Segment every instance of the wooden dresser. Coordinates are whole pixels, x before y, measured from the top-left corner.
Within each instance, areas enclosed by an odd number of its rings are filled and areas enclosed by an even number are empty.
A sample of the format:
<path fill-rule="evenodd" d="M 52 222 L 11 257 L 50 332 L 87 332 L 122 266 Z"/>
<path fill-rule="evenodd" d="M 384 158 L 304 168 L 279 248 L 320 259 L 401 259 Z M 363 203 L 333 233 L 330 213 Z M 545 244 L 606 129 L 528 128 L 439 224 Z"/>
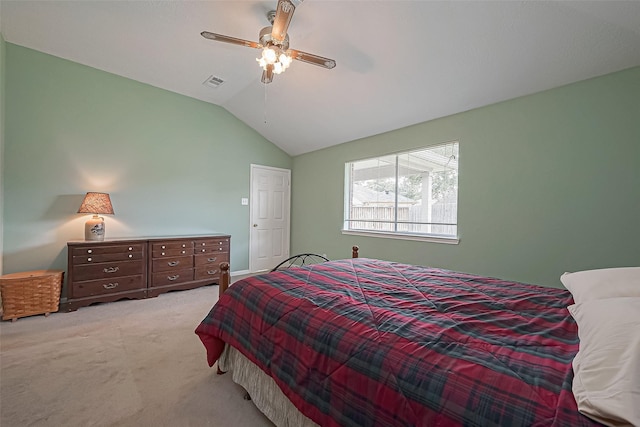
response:
<path fill-rule="evenodd" d="M 167 291 L 179 289 L 189 289 L 212 283 L 218 283 L 220 276 L 220 263 L 229 261 L 230 236 L 209 236 L 211 237 L 187 238 L 178 238 L 149 240 L 150 255 L 149 266 L 150 277 L 147 291 L 150 298 Z"/>
<path fill-rule="evenodd" d="M 172 290 L 190 289 L 208 284 L 219 283 L 220 277 L 220 263 L 229 261 L 230 235 L 208 235 L 206 236 L 190 236 L 98 241 L 68 241 L 68 268 L 67 272 L 66 299 L 61 305 L 63 311 L 73 311 L 96 302 L 108 302 L 126 298 L 136 299 L 156 296 Z"/>
<path fill-rule="evenodd" d="M 124 240 L 120 241 L 88 242 L 68 242 L 67 300 L 63 307 L 67 312 L 93 303 L 113 301 L 124 298 L 144 298 L 146 294 L 147 283 L 146 279 L 147 247 L 146 242 L 137 240 Z"/>

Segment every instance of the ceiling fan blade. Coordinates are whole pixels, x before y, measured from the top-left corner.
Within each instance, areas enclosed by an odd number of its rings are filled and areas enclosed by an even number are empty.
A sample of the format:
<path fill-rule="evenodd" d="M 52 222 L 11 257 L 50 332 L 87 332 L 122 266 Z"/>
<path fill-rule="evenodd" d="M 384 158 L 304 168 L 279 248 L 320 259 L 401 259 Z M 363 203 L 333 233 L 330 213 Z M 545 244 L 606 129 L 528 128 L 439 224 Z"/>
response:
<path fill-rule="evenodd" d="M 277 42 L 282 42 L 286 37 L 289 25 L 293 16 L 295 10 L 295 6 L 291 0 L 278 0 L 276 12 L 272 27 L 271 38 Z"/>
<path fill-rule="evenodd" d="M 292 59 L 295 59 L 307 63 L 314 65 L 320 66 L 329 69 L 335 68 L 336 64 L 335 60 L 304 52 L 292 49 L 288 51 Z"/>
<path fill-rule="evenodd" d="M 253 48 L 259 49 L 263 47 L 260 43 L 250 41 L 219 34 L 206 31 L 200 32 L 203 37 L 211 40 L 223 42 Z"/>

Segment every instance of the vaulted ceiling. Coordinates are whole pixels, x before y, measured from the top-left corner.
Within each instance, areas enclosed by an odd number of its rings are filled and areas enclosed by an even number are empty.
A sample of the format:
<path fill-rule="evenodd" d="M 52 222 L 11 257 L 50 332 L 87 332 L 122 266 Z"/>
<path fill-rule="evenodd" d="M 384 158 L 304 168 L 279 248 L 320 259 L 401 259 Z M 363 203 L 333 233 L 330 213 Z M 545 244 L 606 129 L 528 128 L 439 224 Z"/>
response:
<path fill-rule="evenodd" d="M 2 0 L 0 4 L 0 28 L 6 41 L 221 106 L 289 154 L 296 155 L 525 95 L 640 65 L 640 1 L 346 1 L 304 0 L 296 9 L 288 32 L 292 48 L 334 59 L 338 64 L 332 71 L 297 61 L 265 87 L 260 81 L 261 71 L 255 59 L 261 53 L 254 49 L 207 40 L 199 34 L 204 30 L 258 42 L 259 29 L 269 25 L 265 14 L 276 6 L 276 0 L 267 1 L 68 1 Z M 202 84 L 212 75 L 225 81 L 217 89 Z"/>

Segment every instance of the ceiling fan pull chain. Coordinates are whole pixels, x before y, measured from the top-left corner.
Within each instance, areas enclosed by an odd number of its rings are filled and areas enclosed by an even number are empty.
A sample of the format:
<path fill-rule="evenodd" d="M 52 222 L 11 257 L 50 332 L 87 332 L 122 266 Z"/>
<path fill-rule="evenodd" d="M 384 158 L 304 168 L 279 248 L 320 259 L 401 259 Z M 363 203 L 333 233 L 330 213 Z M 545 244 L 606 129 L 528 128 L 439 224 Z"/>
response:
<path fill-rule="evenodd" d="M 263 84 L 264 88 L 264 123 L 267 124 L 267 84 Z"/>

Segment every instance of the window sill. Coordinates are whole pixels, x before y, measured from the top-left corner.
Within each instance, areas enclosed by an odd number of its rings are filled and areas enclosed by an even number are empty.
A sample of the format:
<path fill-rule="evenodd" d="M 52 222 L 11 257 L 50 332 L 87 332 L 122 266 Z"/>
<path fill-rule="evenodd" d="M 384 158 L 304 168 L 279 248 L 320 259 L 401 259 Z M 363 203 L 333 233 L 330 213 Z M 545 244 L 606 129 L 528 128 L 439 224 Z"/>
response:
<path fill-rule="evenodd" d="M 341 230 L 342 234 L 347 235 L 351 235 L 373 237 L 404 240 L 421 241 L 445 244 L 451 244 L 455 245 L 459 244 L 459 238 L 453 237 L 438 237 L 434 236 L 418 235 L 395 233 L 385 232 L 345 230 Z"/>

